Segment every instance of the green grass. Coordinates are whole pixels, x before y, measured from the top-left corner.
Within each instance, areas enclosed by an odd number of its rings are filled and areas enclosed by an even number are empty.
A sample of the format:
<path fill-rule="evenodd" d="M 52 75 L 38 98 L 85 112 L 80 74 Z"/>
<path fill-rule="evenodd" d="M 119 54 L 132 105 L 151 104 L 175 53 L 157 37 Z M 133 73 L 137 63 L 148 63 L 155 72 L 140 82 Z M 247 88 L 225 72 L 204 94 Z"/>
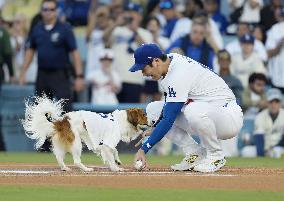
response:
<path fill-rule="evenodd" d="M 0 163 L 56 163 L 56 159 L 52 153 L 47 153 L 25 152 L 27 153 L 0 152 Z M 284 167 L 284 159 L 262 158 L 227 158 L 227 166 L 248 167 Z M 180 161 L 184 157 L 180 156 L 159 156 L 149 155 L 148 158 L 150 164 L 157 165 L 168 165 L 176 163 Z M 83 163 L 90 164 L 102 164 L 101 160 L 94 154 L 90 153 L 84 153 L 82 156 Z M 124 164 L 132 164 L 134 156 L 133 154 L 121 154 L 120 157 Z M 72 164 L 72 157 L 68 154 L 66 158 L 66 164 Z"/>
<path fill-rule="evenodd" d="M 70 201 L 111 201 L 111 200 L 118 201 L 138 201 L 142 200 L 157 201 L 166 201 L 170 200 L 179 201 L 183 201 L 187 200 L 192 201 L 206 201 L 210 200 L 225 201 L 255 201 L 253 200 L 262 201 L 278 201 L 283 200 L 284 192 L 267 192 L 245 191 L 235 191 L 213 190 L 178 190 L 146 189 L 105 189 L 85 187 L 39 187 L 27 186 L 23 187 L 15 186 L 0 186 L 0 201 L 20 201 L 41 200 L 39 201 L 52 200 L 61 201 L 65 200 Z"/>

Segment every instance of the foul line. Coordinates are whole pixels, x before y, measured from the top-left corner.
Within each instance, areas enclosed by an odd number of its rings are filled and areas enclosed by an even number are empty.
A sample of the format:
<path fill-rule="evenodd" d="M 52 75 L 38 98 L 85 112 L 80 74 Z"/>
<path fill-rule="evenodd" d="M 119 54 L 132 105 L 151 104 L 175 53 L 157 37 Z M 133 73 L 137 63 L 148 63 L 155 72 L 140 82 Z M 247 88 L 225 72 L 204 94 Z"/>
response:
<path fill-rule="evenodd" d="M 204 177 L 230 177 L 239 176 L 237 175 L 228 174 L 208 173 L 203 173 L 205 174 L 199 173 L 192 173 L 176 174 L 173 172 L 160 172 L 156 171 L 146 172 L 107 172 L 103 171 L 99 172 L 88 172 L 80 174 L 53 174 L 56 173 L 60 173 L 60 171 L 42 171 L 22 170 L 0 170 L 0 176 L 31 176 L 43 174 L 44 175 L 50 174 L 50 176 L 72 177 L 97 177 L 99 176 L 103 177 L 110 176 L 108 177 L 123 176 L 183 176 Z"/>

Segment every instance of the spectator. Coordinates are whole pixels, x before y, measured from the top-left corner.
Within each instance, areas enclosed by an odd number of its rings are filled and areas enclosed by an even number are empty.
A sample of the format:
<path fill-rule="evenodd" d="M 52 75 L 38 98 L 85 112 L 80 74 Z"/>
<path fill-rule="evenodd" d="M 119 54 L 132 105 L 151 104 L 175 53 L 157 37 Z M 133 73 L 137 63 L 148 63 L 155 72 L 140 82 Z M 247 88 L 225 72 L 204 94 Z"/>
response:
<path fill-rule="evenodd" d="M 268 32 L 267 36 L 266 47 L 269 56 L 268 69 L 270 78 L 273 86 L 279 88 L 284 94 L 284 70 L 283 65 L 284 67 L 284 30 L 284 8 L 282 8 L 281 13 L 281 21 L 274 25 L 272 27 Z"/>
<path fill-rule="evenodd" d="M 92 95 L 91 102 L 97 104 L 118 104 L 118 101 L 116 95 L 119 91 L 121 87 L 121 82 L 118 73 L 112 68 L 113 60 L 114 56 L 112 51 L 108 49 L 104 49 L 106 50 L 101 50 L 99 54 L 99 58 L 101 63 L 101 67 L 96 69 L 92 71 L 87 74 L 87 80 L 91 82 L 92 86 Z"/>
<path fill-rule="evenodd" d="M 142 95 L 141 96 L 141 102 L 144 103 L 151 101 L 157 101 L 161 99 L 161 93 L 159 87 L 158 82 L 150 79 L 151 78 L 145 78 L 145 82 Z M 147 24 L 147 30 L 148 30 L 152 33 L 153 37 L 153 42 L 159 45 L 163 51 L 169 47 L 170 43 L 169 39 L 160 35 L 160 24 L 159 20 L 155 17 L 151 17 L 153 18 L 150 18 Z"/>
<path fill-rule="evenodd" d="M 217 55 L 218 59 L 218 63 L 220 68 L 219 74 L 222 79 L 223 77 L 223 79 L 233 92 L 236 97 L 238 103 L 241 103 L 241 99 L 243 88 L 243 87 L 239 79 L 232 75 L 231 75 L 230 71 L 231 57 L 229 53 L 225 50 L 220 50 Z"/>
<path fill-rule="evenodd" d="M 202 0 L 188 0 L 185 2 L 185 6 L 184 17 L 191 19 L 193 19 L 194 15 L 203 9 L 203 4 Z"/>
<path fill-rule="evenodd" d="M 12 50 L 10 40 L 10 36 L 9 34 L 4 27 L 0 24 L 0 87 L 1 89 L 1 85 L 5 80 L 9 80 L 11 82 L 15 82 L 14 72 L 12 60 Z M 6 64 L 8 68 L 9 74 L 9 78 L 5 78 L 4 68 L 4 64 Z"/>
<path fill-rule="evenodd" d="M 92 1 L 93 0 L 67 0 L 69 1 L 64 1 L 64 3 L 65 4 L 61 5 L 61 9 L 64 14 L 66 18 L 66 20 L 74 26 L 76 26 L 87 25 L 88 13 L 88 11 L 91 5 Z"/>
<path fill-rule="evenodd" d="M 266 74 L 266 70 L 262 61 L 257 54 L 253 51 L 254 41 L 255 40 L 253 36 L 249 34 L 246 34 L 240 38 L 241 49 L 241 53 L 233 56 L 232 61 L 231 71 L 233 75 L 235 75 L 241 82 L 245 89 L 248 85 L 247 81 L 251 73 L 257 72 Z"/>
<path fill-rule="evenodd" d="M 244 91 L 242 95 L 242 106 L 244 110 L 252 109 L 251 112 L 253 112 L 252 110 L 256 111 L 255 114 L 259 112 L 261 110 L 267 107 L 267 102 L 265 93 L 266 77 L 264 74 L 260 73 L 252 73 L 249 78 L 249 85 L 248 87 L 244 89 Z"/>
<path fill-rule="evenodd" d="M 151 17 L 153 18 L 150 18 L 147 24 L 147 30 L 152 34 L 153 38 L 153 42 L 159 45 L 162 50 L 166 50 L 170 45 L 170 43 L 169 39 L 165 37 L 160 35 L 161 33 L 161 28 L 159 20 L 155 17 Z"/>
<path fill-rule="evenodd" d="M 283 146 L 284 148 L 284 109 L 280 107 L 282 107 L 282 95 L 280 90 L 275 88 L 271 88 L 267 93 L 268 104 L 268 108 L 259 113 L 256 117 L 254 125 L 255 129 L 254 130 L 254 139 L 256 146 L 258 156 L 265 156 L 265 155 L 273 157 L 280 158 L 284 151 Z"/>
<path fill-rule="evenodd" d="M 249 24 L 244 22 L 240 22 L 238 23 L 237 32 L 237 36 L 238 38 L 229 43 L 226 47 L 226 49 L 231 55 L 235 55 L 241 53 L 241 50 L 240 39 L 243 35 L 251 33 L 250 32 Z M 267 53 L 265 47 L 262 42 L 256 39 L 254 43 L 253 48 L 254 52 L 256 52 L 262 60 L 264 62 L 266 62 L 268 58 Z"/>
<path fill-rule="evenodd" d="M 114 20 L 124 12 L 124 0 L 112 0 L 110 6 L 110 16 L 112 20 Z"/>
<path fill-rule="evenodd" d="M 147 30 L 140 27 L 140 24 L 142 20 L 142 15 L 143 11 L 141 6 L 139 4 L 129 3 L 128 6 L 128 11 L 118 16 L 115 22 L 105 30 L 104 37 L 105 41 L 111 45 L 115 56 L 114 61 L 114 65 L 122 81 L 122 88 L 118 96 L 119 102 L 124 102 L 136 103 L 140 102 L 140 98 L 142 91 L 144 80 L 139 73 L 130 73 L 128 70 L 128 66 L 130 66 L 133 60 L 133 53 L 136 48 L 140 45 L 144 43 L 149 43 L 153 42 L 153 38 L 151 33 Z"/>
<path fill-rule="evenodd" d="M 203 23 L 206 23 L 208 36 L 211 36 L 212 40 L 211 41 L 212 45 L 214 42 L 214 49 L 216 53 L 219 49 L 223 49 L 223 40 L 220 32 L 219 31 L 218 27 L 214 21 L 210 18 L 209 18 L 207 13 L 203 11 L 198 11 L 194 16 L 193 20 L 196 21 Z M 184 36 L 191 32 L 191 28 L 192 20 L 186 17 L 179 19 L 173 31 L 171 38 L 170 37 L 171 42 L 173 42 L 179 38 Z"/>
<path fill-rule="evenodd" d="M 263 26 L 259 25 L 257 25 L 253 27 L 253 31 L 252 33 L 255 38 L 255 41 L 257 41 L 257 40 L 263 43 L 264 43 L 266 39 L 266 35 L 265 35 Z M 263 44 L 262 45 L 264 48 Z"/>
<path fill-rule="evenodd" d="M 161 12 L 164 16 L 166 20 L 166 24 L 162 27 L 163 31 L 162 35 L 168 38 L 170 38 L 173 30 L 175 26 L 177 21 L 178 21 L 177 11 L 175 10 L 175 6 L 172 0 L 162 0 L 160 3 L 160 8 Z"/>
<path fill-rule="evenodd" d="M 89 43 L 88 44 L 87 58 L 86 65 L 86 77 L 92 71 L 96 69 L 99 69 L 100 67 L 99 53 L 104 49 L 106 45 L 103 39 L 103 36 L 104 32 L 111 23 L 110 14 L 109 8 L 106 6 L 101 6 L 95 11 L 90 12 L 89 16 L 88 29 L 87 27 L 86 39 Z"/>
<path fill-rule="evenodd" d="M 20 68 L 22 67 L 24 58 L 24 44 L 28 33 L 27 26 L 26 22 L 27 23 L 25 15 L 21 14 L 17 14 L 19 15 L 16 15 L 13 21 L 11 31 L 11 43 L 14 54 L 14 58 L 15 74 L 17 78 L 19 75 Z"/>
<path fill-rule="evenodd" d="M 161 13 L 159 3 L 160 5 L 160 0 L 148 0 L 146 6 L 144 7 L 146 7 L 142 24 L 144 28 L 146 26 L 149 20 L 149 19 L 154 17 L 158 19 L 161 26 L 165 24 L 166 22 L 165 18 L 164 17 Z"/>
<path fill-rule="evenodd" d="M 166 52 L 181 52 L 185 55 L 207 66 L 212 70 L 213 70 L 213 65 L 214 51 L 206 39 L 206 24 L 203 23 L 193 22 L 191 27 L 191 31 L 190 34 L 180 38 L 173 43 L 171 45 Z"/>
<path fill-rule="evenodd" d="M 234 11 L 231 15 L 231 21 L 234 23 L 236 23 L 240 21 L 244 22 L 253 23 L 255 24 L 260 22 L 260 11 L 263 6 L 263 0 L 246 0 L 242 6 Z"/>
<path fill-rule="evenodd" d="M 281 9 L 281 0 L 271 0 L 269 4 L 268 4 L 264 7 L 261 10 L 261 19 L 260 23 L 263 27 L 264 25 L 264 30 L 265 32 L 270 29 L 273 25 L 277 23 L 277 10 Z"/>
<path fill-rule="evenodd" d="M 245 1 L 246 0 L 228 0 L 229 5 L 231 10 L 234 11 L 237 9 L 241 8 L 243 5 Z"/>
<path fill-rule="evenodd" d="M 223 35 L 224 33 L 225 35 L 228 24 L 228 23 L 224 15 L 223 16 L 219 10 L 219 1 L 217 0 L 205 0 L 204 2 L 204 6 L 205 10 L 208 14 L 216 23 L 219 28 L 219 30 Z"/>
<path fill-rule="evenodd" d="M 80 57 L 77 49 L 74 35 L 70 25 L 58 21 L 56 11 L 56 0 L 43 0 L 41 8 L 42 22 L 37 23 L 32 30 L 28 40 L 24 61 L 19 80 L 20 84 L 26 84 L 25 75 L 33 58 L 35 51 L 37 51 L 38 63 L 38 71 L 36 83 L 36 93 L 39 95 L 45 93 L 50 96 L 59 99 L 63 98 L 69 100 L 66 105 L 65 111 L 71 110 L 72 94 L 72 86 L 69 73 L 70 69 L 69 53 L 71 53 L 75 69 L 75 90 L 78 91 L 82 90 L 84 85 L 83 75 Z"/>

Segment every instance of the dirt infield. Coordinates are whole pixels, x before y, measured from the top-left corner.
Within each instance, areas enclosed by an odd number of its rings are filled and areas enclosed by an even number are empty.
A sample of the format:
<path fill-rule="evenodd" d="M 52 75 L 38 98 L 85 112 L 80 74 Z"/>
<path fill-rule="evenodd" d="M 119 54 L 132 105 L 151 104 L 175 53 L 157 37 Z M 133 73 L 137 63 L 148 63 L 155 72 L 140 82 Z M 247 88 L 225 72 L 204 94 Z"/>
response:
<path fill-rule="evenodd" d="M 91 186 L 103 188 L 143 188 L 147 189 L 151 188 L 162 189 L 217 189 L 240 190 L 274 191 L 283 192 L 284 186 L 284 168 L 245 168 L 227 167 L 215 173 L 203 174 L 189 171 L 185 172 L 174 172 L 165 167 L 152 167 L 149 171 L 138 172 L 129 167 L 125 172 L 113 173 L 109 171 L 106 167 L 98 166 L 92 166 L 95 170 L 94 172 L 86 173 L 82 172 L 76 168 L 71 166 L 72 170 L 71 172 L 61 172 L 58 167 L 53 164 L 48 165 L 44 164 L 0 164 L 0 185 L 44 185 L 83 186 Z"/>

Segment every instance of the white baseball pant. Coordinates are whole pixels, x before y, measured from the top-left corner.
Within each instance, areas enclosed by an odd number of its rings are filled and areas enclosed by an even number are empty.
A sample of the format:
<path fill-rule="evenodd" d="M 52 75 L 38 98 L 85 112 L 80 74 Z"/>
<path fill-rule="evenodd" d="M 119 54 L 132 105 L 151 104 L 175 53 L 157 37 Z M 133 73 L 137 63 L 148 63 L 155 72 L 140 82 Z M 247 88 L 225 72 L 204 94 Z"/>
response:
<path fill-rule="evenodd" d="M 230 139 L 238 134 L 243 124 L 243 114 L 241 109 L 234 100 L 228 103 L 214 103 L 216 104 L 205 102 L 192 102 L 184 107 L 181 114 L 179 114 L 173 126 L 166 136 L 168 138 L 174 143 L 181 147 L 186 155 L 193 152 L 201 146 L 197 144 L 191 136 L 194 134 L 198 135 L 201 141 L 201 145 L 207 150 L 207 157 L 214 159 L 219 159 L 224 157 L 219 139 L 220 140 Z M 160 101 L 149 103 L 146 109 L 147 116 L 150 117 L 149 121 L 153 118 L 157 118 L 160 114 L 164 103 Z"/>

